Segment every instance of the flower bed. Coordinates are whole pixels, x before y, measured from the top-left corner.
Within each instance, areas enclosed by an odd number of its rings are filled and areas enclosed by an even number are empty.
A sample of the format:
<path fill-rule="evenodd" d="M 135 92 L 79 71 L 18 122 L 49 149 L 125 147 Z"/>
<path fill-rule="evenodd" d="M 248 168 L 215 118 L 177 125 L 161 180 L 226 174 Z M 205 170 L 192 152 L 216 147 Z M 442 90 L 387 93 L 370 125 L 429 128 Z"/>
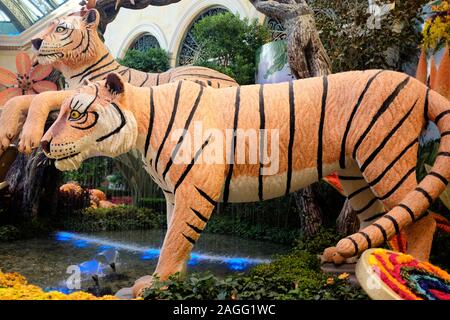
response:
<path fill-rule="evenodd" d="M 28 283 L 25 277 L 17 273 L 2 273 L 0 270 L 0 300 L 116 300 L 117 298 L 113 296 L 109 296 L 97 297 L 91 294 L 80 291 L 69 294 L 65 294 L 57 291 L 45 292 L 39 287 Z"/>

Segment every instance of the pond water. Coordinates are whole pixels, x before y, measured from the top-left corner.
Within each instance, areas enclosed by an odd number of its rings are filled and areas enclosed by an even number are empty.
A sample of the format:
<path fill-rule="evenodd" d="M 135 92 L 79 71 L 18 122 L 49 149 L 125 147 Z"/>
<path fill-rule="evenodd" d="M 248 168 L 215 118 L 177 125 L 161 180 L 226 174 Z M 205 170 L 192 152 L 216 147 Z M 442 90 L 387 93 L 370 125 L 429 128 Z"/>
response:
<path fill-rule="evenodd" d="M 67 286 L 81 284 L 81 289 L 86 291 L 101 290 L 103 294 L 115 292 L 124 287 L 130 287 L 137 278 L 152 273 L 156 266 L 159 250 L 165 235 L 165 230 L 150 230 L 148 231 L 132 231 L 84 233 L 59 232 L 48 238 L 15 241 L 6 243 L 0 243 L 0 269 L 4 272 L 18 272 L 27 277 L 29 283 L 37 285 L 47 290 L 56 290 L 64 292 L 70 292 Z M 217 276 L 223 276 L 237 272 L 242 272 L 255 265 L 269 262 L 273 255 L 284 253 L 289 249 L 283 246 L 266 242 L 247 240 L 232 236 L 204 234 L 197 243 L 188 265 L 188 272 L 199 272 L 210 271 Z M 81 283 L 72 281 L 81 278 Z"/>

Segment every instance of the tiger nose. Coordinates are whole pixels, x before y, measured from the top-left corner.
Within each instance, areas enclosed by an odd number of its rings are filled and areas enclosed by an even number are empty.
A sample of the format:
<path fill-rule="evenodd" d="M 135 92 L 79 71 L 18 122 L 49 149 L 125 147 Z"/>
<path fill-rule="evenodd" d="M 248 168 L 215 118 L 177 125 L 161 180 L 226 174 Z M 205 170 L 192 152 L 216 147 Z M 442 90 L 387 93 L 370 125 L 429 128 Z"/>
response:
<path fill-rule="evenodd" d="M 48 154 L 50 153 L 50 149 L 51 141 L 43 140 L 41 142 L 41 147 L 44 151 L 44 152 Z"/>
<path fill-rule="evenodd" d="M 36 39 L 32 39 L 31 41 L 34 48 L 34 49 L 39 50 L 42 44 L 43 40 L 44 39 L 38 38 L 34 38 Z"/>

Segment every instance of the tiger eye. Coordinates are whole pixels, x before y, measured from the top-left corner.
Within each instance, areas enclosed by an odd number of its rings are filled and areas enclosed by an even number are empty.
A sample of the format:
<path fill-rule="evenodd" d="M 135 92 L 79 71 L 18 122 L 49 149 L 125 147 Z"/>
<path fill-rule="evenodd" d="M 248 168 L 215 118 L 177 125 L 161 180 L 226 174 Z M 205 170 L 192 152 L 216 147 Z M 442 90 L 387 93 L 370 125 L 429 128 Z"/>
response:
<path fill-rule="evenodd" d="M 65 31 L 66 28 L 65 28 L 61 26 L 60 26 L 56 28 L 56 32 L 61 32 Z"/>
<path fill-rule="evenodd" d="M 77 119 L 81 117 L 81 113 L 79 111 L 73 110 L 72 112 L 71 110 L 70 117 L 70 118 L 75 119 Z"/>

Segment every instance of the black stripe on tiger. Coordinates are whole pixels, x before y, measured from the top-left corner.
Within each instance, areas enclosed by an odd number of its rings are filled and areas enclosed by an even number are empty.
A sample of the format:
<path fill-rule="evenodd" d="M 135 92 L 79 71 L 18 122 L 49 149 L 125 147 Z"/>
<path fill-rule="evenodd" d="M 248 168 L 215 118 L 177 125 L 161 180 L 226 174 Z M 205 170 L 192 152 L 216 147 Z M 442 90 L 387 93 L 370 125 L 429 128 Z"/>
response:
<path fill-rule="evenodd" d="M 368 209 L 379 199 L 376 198 L 374 198 L 370 200 L 364 207 L 357 210 L 355 210 L 356 214 L 360 214 L 364 212 Z"/>
<path fill-rule="evenodd" d="M 212 205 L 215 207 L 217 205 L 217 201 L 213 200 L 208 194 L 196 186 L 194 186 L 198 193 L 206 200 Z"/>
<path fill-rule="evenodd" d="M 179 82 L 177 86 L 174 102 L 174 106 L 172 110 L 171 118 L 170 119 L 164 136 L 157 152 L 154 164 L 155 170 L 158 171 L 158 166 L 159 158 L 164 147 L 166 141 L 172 129 L 177 111 L 180 97 L 180 93 L 182 85 L 182 82 Z"/>
<path fill-rule="evenodd" d="M 289 139 L 288 148 L 287 169 L 287 173 L 286 188 L 285 195 L 289 195 L 290 191 L 292 175 L 292 165 L 293 149 L 295 134 L 295 103 L 294 84 L 292 80 L 289 84 Z M 319 136 L 320 137 L 320 132 Z"/>
<path fill-rule="evenodd" d="M 363 173 L 375 158 L 383 149 L 392 137 L 401 127 L 411 114 L 417 104 L 418 98 L 413 105 L 408 111 L 401 119 L 398 123 L 388 134 L 378 146 L 367 158 L 361 166 L 360 169 Z"/>
<path fill-rule="evenodd" d="M 448 184 L 448 180 L 440 174 L 436 172 L 431 172 L 427 174 L 435 177 L 439 179 L 442 183 L 446 185 Z"/>
<path fill-rule="evenodd" d="M 182 234 L 186 240 L 187 240 L 193 245 L 195 245 L 196 241 L 190 237 L 185 235 L 183 232 Z"/>
<path fill-rule="evenodd" d="M 186 135 L 188 129 L 197 109 L 200 103 L 203 93 L 203 87 L 200 87 L 200 89 L 196 99 L 188 117 L 185 124 L 184 128 L 183 133 L 180 137 L 170 158 L 166 166 L 162 175 L 163 180 L 165 179 L 166 175 L 170 169 L 173 164 L 173 160 L 177 155 L 179 150 Z"/>
<path fill-rule="evenodd" d="M 432 198 L 427 191 L 420 187 L 418 187 L 414 190 L 422 194 L 427 200 L 430 206 L 432 204 L 433 200 Z"/>
<path fill-rule="evenodd" d="M 413 223 L 416 219 L 414 213 L 407 205 L 403 204 L 400 204 L 397 206 L 407 211 L 411 218 L 411 219 Z"/>
<path fill-rule="evenodd" d="M 240 99 L 240 87 L 237 87 L 236 91 L 235 108 L 235 112 L 233 124 L 233 138 L 231 148 L 231 153 L 228 160 L 230 164 L 229 165 L 227 176 L 225 182 L 224 188 L 223 199 L 224 204 L 228 203 L 229 195 L 229 190 L 232 176 L 234 167 L 235 155 L 236 151 L 237 137 L 236 131 L 238 126 L 239 112 L 241 100 Z"/>
<path fill-rule="evenodd" d="M 187 222 L 186 223 L 192 230 L 198 234 L 201 234 L 203 230 Z"/>
<path fill-rule="evenodd" d="M 71 77 L 72 80 L 74 78 L 80 76 L 84 74 L 93 68 L 94 68 L 98 65 L 105 59 L 109 56 L 109 52 L 104 55 L 95 63 L 91 65 L 85 69 L 81 72 L 72 76 Z"/>
<path fill-rule="evenodd" d="M 410 175 L 416 172 L 416 167 L 413 167 L 403 176 L 391 190 L 384 195 L 378 198 L 381 200 L 384 200 L 390 197 L 396 190 L 408 179 Z"/>
<path fill-rule="evenodd" d="M 367 243 L 368 248 L 369 250 L 372 246 L 372 243 L 370 237 L 367 235 L 368 234 L 362 231 L 361 231 L 357 233 L 361 235 L 362 235 L 365 239 Z"/>
<path fill-rule="evenodd" d="M 106 64 L 96 68 L 92 70 L 85 74 L 80 78 L 79 83 L 83 80 L 88 77 L 95 72 L 107 67 L 115 63 L 115 60 L 113 59 L 107 63 Z"/>
<path fill-rule="evenodd" d="M 194 165 L 198 158 L 201 154 L 204 149 L 208 144 L 211 137 L 210 135 L 202 145 L 199 150 L 198 149 L 191 161 L 187 166 L 184 171 L 181 175 L 179 179 L 176 183 L 174 189 L 174 193 L 176 193 L 176 191 L 181 184 L 184 180 Z"/>
<path fill-rule="evenodd" d="M 384 72 L 384 70 L 381 70 L 369 79 L 364 89 L 359 97 L 357 102 L 353 109 L 349 119 L 347 123 L 346 127 L 341 144 L 341 150 L 339 164 L 340 162 L 340 168 L 343 169 L 345 168 L 346 154 L 346 144 L 348 135 L 354 118 L 364 98 L 372 83 L 375 79 L 380 73 Z"/>
<path fill-rule="evenodd" d="M 66 35 L 65 37 L 60 40 L 63 41 L 64 41 L 69 38 L 72 34 L 74 30 L 75 29 L 71 29 L 69 33 L 68 31 L 67 37 Z M 70 41 L 71 44 L 73 41 Z M 63 46 L 69 45 L 67 44 Z"/>
<path fill-rule="evenodd" d="M 354 247 L 354 251 L 355 251 L 354 255 L 358 255 L 359 251 L 359 248 L 357 242 L 351 237 L 349 237 L 345 238 L 349 240 L 353 243 Z"/>
<path fill-rule="evenodd" d="M 381 213 L 377 213 L 368 218 L 363 221 L 365 222 L 370 222 L 375 220 L 385 215 L 387 213 L 383 212 L 379 212 Z"/>
<path fill-rule="evenodd" d="M 265 111 L 264 88 L 264 84 L 260 85 L 259 96 L 259 102 L 260 124 L 260 148 L 259 146 L 260 154 L 260 164 L 258 180 L 258 197 L 261 202 L 264 198 L 263 193 L 264 189 L 263 184 L 263 177 L 262 172 L 264 165 L 264 153 L 263 151 L 265 147 L 264 148 L 265 137 L 264 133 L 265 127 Z"/>
<path fill-rule="evenodd" d="M 86 46 L 82 52 L 82 54 L 86 53 L 89 48 L 90 44 L 90 32 L 91 31 L 87 30 L 87 42 Z"/>
<path fill-rule="evenodd" d="M 116 134 L 120 132 L 122 128 L 126 125 L 126 119 L 123 113 L 120 109 L 115 103 L 111 103 L 111 104 L 116 110 L 118 112 L 121 119 L 121 124 L 115 129 L 111 132 L 97 139 L 96 142 L 101 142 Z"/>
<path fill-rule="evenodd" d="M 445 131 L 440 134 L 441 138 L 446 136 L 450 135 L 450 131 Z"/>
<path fill-rule="evenodd" d="M 234 83 L 235 81 L 231 79 L 222 78 L 220 77 L 212 76 L 201 74 L 180 74 L 182 75 L 177 75 L 177 77 L 187 76 L 191 76 L 199 78 L 212 79 L 225 81 L 232 82 Z"/>
<path fill-rule="evenodd" d="M 445 110 L 447 111 L 444 111 L 437 116 L 436 117 L 434 121 L 434 123 L 437 125 L 435 126 L 439 126 L 438 124 L 441 119 L 442 121 L 442 118 L 449 114 L 450 114 L 450 110 Z"/>
<path fill-rule="evenodd" d="M 82 37 L 80 43 L 73 49 L 71 50 L 73 51 L 77 49 L 81 46 L 83 42 L 85 37 L 83 32 L 82 31 L 81 36 Z"/>
<path fill-rule="evenodd" d="M 77 124 L 84 124 L 88 119 L 88 114 L 92 114 L 94 115 L 94 119 L 93 123 L 89 125 L 86 127 L 81 127 L 73 125 L 69 125 L 72 127 L 79 130 L 87 130 L 92 128 L 97 124 L 99 117 L 98 113 L 94 111 L 92 112 L 86 113 L 85 118 L 86 116 L 86 120 Z"/>
<path fill-rule="evenodd" d="M 383 171 L 383 172 L 378 175 L 375 179 L 369 182 L 368 181 L 369 186 L 373 186 L 380 182 L 382 179 L 399 160 L 414 146 L 418 143 L 418 139 L 416 138 L 408 144 L 397 156 Z"/>
<path fill-rule="evenodd" d="M 370 188 L 370 187 L 371 186 L 367 185 L 363 187 L 362 187 L 359 189 L 353 192 L 349 195 L 347 197 L 349 200 L 356 196 L 362 192 Z"/>
<path fill-rule="evenodd" d="M 379 229 L 382 234 L 384 241 L 384 243 L 388 242 L 387 234 L 385 229 L 382 227 L 384 226 L 382 226 L 377 223 L 373 223 L 372 225 Z"/>
<path fill-rule="evenodd" d="M 424 105 L 424 117 L 426 124 L 429 120 L 428 114 L 429 104 L 429 97 L 430 89 L 428 86 L 426 93 L 426 95 Z"/>
<path fill-rule="evenodd" d="M 366 129 L 357 141 L 354 147 L 352 155 L 354 159 L 356 159 L 356 155 L 359 148 L 361 144 L 365 139 L 367 135 L 380 117 L 382 116 L 402 90 L 408 83 L 411 77 L 407 76 L 402 82 L 398 84 L 394 91 L 388 96 L 374 116 Z"/>
<path fill-rule="evenodd" d="M 363 180 L 365 179 L 361 176 L 345 176 L 339 175 L 338 177 L 340 180 L 349 181 Z"/>
<path fill-rule="evenodd" d="M 192 208 L 191 209 L 198 218 L 202 221 L 206 223 L 208 222 L 208 219 L 198 211 Z"/>
<path fill-rule="evenodd" d="M 146 75 L 145 80 L 138 86 L 140 87 L 144 86 L 144 84 L 148 81 L 149 77 L 149 75 L 147 72 Z"/>
<path fill-rule="evenodd" d="M 157 74 L 156 82 L 156 86 L 158 86 L 160 81 L 160 73 Z"/>
<path fill-rule="evenodd" d="M 395 218 L 387 214 L 382 218 L 385 218 L 391 221 L 394 226 L 395 229 L 395 233 L 398 234 L 400 233 L 400 229 L 398 223 Z"/>
<path fill-rule="evenodd" d="M 155 111 L 153 92 L 153 88 L 150 88 L 150 105 L 149 124 L 146 139 L 144 151 L 144 156 L 146 159 L 150 143 L 151 136 L 152 134 L 154 121 Z"/>
<path fill-rule="evenodd" d="M 90 78 L 89 80 L 91 80 L 91 81 L 104 76 L 114 71 L 118 70 L 121 66 L 119 65 L 114 68 L 101 73 L 101 74 L 96 75 Z"/>
<path fill-rule="evenodd" d="M 439 156 L 446 157 L 450 157 L 450 152 L 439 152 L 436 157 L 441 157 Z"/>
<path fill-rule="evenodd" d="M 323 177 L 323 170 L 322 166 L 323 154 L 323 133 L 325 118 L 326 105 L 328 93 L 328 79 L 325 75 L 323 78 L 323 87 L 322 100 L 320 120 L 319 124 L 318 139 L 317 162 L 318 179 L 321 180 Z"/>

